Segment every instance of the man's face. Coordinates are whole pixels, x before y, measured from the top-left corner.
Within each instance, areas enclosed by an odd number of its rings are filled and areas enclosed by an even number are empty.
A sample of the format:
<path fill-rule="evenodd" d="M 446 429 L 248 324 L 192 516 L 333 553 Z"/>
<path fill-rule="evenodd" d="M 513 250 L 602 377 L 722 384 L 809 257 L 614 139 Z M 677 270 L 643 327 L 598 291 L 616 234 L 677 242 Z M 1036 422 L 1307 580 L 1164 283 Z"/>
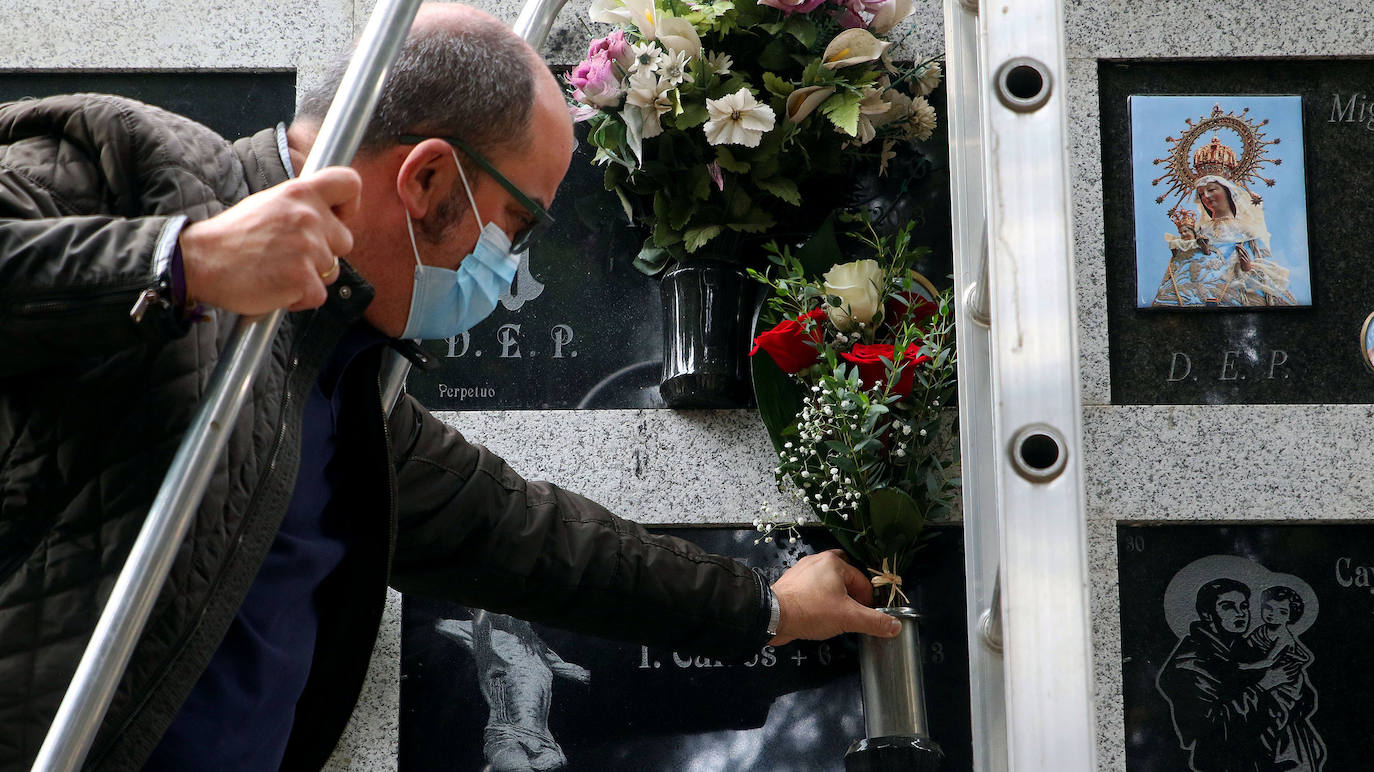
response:
<path fill-rule="evenodd" d="M 1215 603 L 1215 618 L 1217 627 L 1223 631 L 1234 633 L 1244 633 L 1248 625 L 1249 617 L 1248 600 L 1245 595 L 1237 591 L 1232 591 L 1219 596 Z"/>

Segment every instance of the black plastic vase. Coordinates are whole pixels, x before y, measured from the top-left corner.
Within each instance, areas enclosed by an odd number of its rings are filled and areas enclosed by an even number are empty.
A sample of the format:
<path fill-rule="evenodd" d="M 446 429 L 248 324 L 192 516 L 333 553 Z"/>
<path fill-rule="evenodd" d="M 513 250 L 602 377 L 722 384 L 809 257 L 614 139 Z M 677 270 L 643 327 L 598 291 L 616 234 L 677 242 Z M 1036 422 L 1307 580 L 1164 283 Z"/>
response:
<path fill-rule="evenodd" d="M 675 408 L 739 408 L 747 405 L 750 391 L 747 351 L 758 288 L 735 263 L 708 259 L 689 259 L 674 264 L 663 275 L 660 286 L 664 318 L 664 355 L 660 393 L 667 406 Z"/>

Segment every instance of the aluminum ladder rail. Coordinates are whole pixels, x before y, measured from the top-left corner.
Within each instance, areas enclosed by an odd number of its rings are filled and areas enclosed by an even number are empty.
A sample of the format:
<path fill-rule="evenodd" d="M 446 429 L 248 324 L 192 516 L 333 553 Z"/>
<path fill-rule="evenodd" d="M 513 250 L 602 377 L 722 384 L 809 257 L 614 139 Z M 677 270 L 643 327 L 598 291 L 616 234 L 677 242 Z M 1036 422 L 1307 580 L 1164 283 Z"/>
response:
<path fill-rule="evenodd" d="M 1019 0 L 979 10 L 977 0 L 945 0 L 947 84 L 958 326 L 960 420 L 974 757 L 979 772 L 1084 772 L 1095 769 L 1092 668 L 1088 603 L 1077 338 L 1069 201 L 1062 12 L 1059 0 Z"/>
<path fill-rule="evenodd" d="M 260 316 L 240 319 L 212 375 L 206 393 L 124 565 L 36 759 L 33 770 L 69 772 L 81 767 L 196 511 L 244 401 L 285 312 L 281 310 Z M 302 177 L 328 166 L 349 164 L 356 152 L 379 97 L 386 76 L 412 24 L 420 0 L 381 0 L 371 15 L 302 170 Z"/>
<path fill-rule="evenodd" d="M 558 14 L 568 0 L 526 0 L 513 26 L 514 32 L 537 51 L 542 47 Z M 410 361 L 389 347 L 384 354 L 380 379 L 383 410 L 390 414 L 403 392 L 410 367 Z"/>

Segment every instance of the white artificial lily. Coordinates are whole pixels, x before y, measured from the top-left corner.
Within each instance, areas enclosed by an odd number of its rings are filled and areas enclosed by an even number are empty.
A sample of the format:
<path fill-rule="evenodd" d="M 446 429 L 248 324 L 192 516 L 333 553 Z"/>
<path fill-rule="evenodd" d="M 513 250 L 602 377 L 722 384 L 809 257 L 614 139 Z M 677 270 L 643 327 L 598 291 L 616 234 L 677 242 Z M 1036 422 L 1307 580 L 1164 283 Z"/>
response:
<path fill-rule="evenodd" d="M 912 10 L 912 0 L 888 0 L 877 7 L 873 17 L 868 26 L 869 30 L 877 35 L 886 35 L 894 27 L 909 15 Z"/>
<path fill-rule="evenodd" d="M 589 12 L 591 20 L 623 26 L 633 26 L 638 29 L 645 40 L 654 40 L 656 36 L 658 11 L 653 0 L 594 0 Z"/>
<path fill-rule="evenodd" d="M 702 46 L 699 36 L 692 24 L 685 19 L 668 16 L 658 19 L 655 30 L 657 39 L 662 45 L 672 51 L 681 51 L 686 53 L 689 59 L 694 59 L 700 54 Z"/>
<path fill-rule="evenodd" d="M 704 126 L 704 131 L 709 143 L 714 145 L 734 144 L 755 148 L 764 134 L 775 126 L 775 114 L 769 106 L 759 103 L 746 87 L 720 99 L 707 99 L 707 106 L 709 119 Z"/>
<path fill-rule="evenodd" d="M 846 30 L 837 35 L 827 46 L 823 54 L 823 67 L 830 69 L 835 69 L 877 60 L 892 43 L 888 41 L 881 41 L 866 29 L 857 28 Z"/>
<path fill-rule="evenodd" d="M 622 0 L 594 0 L 590 5 L 588 14 L 591 21 L 619 26 L 632 25 L 631 12 Z"/>
<path fill-rule="evenodd" d="M 807 86 L 792 91 L 788 96 L 786 103 L 786 119 L 793 123 L 800 123 L 836 91 L 835 87 L 823 86 Z"/>

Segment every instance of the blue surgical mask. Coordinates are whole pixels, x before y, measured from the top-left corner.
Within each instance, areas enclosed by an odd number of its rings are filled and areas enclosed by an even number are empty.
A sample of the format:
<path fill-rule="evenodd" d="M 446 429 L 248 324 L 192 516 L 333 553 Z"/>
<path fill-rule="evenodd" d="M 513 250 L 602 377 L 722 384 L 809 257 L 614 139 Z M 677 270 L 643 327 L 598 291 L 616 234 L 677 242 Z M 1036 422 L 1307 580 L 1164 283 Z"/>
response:
<path fill-rule="evenodd" d="M 400 337 L 407 339 L 441 339 L 461 334 L 479 323 L 493 312 L 503 291 L 508 290 L 516 274 L 519 258 L 510 252 L 511 242 L 503 230 L 493 222 L 487 222 L 482 228 L 475 249 L 462 260 L 457 271 L 421 264 L 410 215 L 406 211 L 406 222 L 417 264 L 407 324 Z M 453 156 L 474 214 L 480 225 L 481 219 L 464 172 L 455 152 Z"/>

